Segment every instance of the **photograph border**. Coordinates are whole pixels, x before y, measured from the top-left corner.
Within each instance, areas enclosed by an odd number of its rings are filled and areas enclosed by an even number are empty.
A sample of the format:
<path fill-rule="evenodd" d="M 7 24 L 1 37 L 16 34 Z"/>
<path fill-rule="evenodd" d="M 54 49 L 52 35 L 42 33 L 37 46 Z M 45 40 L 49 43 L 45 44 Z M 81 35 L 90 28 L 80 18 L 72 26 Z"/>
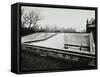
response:
<path fill-rule="evenodd" d="M 54 72 L 65 71 L 71 71 L 84 70 L 97 69 L 98 67 L 98 61 L 97 63 L 98 55 L 97 57 L 98 53 L 98 49 L 97 51 L 98 45 L 97 41 L 98 43 L 98 33 L 97 35 L 98 31 L 98 23 L 97 25 L 98 21 L 98 17 L 97 19 L 98 13 L 98 8 L 96 7 L 80 6 L 74 6 L 64 5 L 60 5 L 46 4 L 32 3 L 16 3 L 17 7 L 17 24 L 16 22 L 17 26 L 17 38 L 16 36 L 17 40 L 17 55 L 16 53 L 17 57 L 17 69 L 16 67 L 17 71 L 15 71 L 19 74 L 34 73 L 50 72 Z M 53 8 L 68 9 L 74 9 L 79 10 L 77 9 L 84 10 L 94 10 L 95 11 L 95 15 L 96 27 L 96 56 L 95 54 L 96 60 L 96 66 L 93 68 L 80 68 L 74 69 L 76 68 L 69 69 L 71 68 L 67 69 L 58 69 L 60 70 L 56 69 L 58 70 L 54 69 L 52 70 L 46 69 L 48 70 L 42 70 L 28 71 L 23 71 L 25 72 L 21 71 L 21 32 L 20 34 L 21 30 L 20 31 L 21 27 L 20 29 L 21 21 L 21 7 L 23 6 L 34 7 L 38 7 Z"/>

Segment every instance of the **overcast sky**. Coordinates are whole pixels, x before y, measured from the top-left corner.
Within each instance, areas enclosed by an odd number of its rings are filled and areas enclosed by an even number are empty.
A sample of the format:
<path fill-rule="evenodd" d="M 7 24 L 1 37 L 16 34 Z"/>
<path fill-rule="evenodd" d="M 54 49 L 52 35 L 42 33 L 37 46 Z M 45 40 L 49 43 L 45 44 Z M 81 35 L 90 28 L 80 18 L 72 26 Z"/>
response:
<path fill-rule="evenodd" d="M 40 14 L 42 18 L 42 20 L 38 21 L 38 25 L 39 24 L 44 27 L 45 25 L 49 25 L 51 27 L 55 25 L 57 25 L 59 27 L 63 27 L 67 28 L 67 27 L 71 28 L 70 27 L 77 29 L 75 30 L 82 30 L 86 28 L 86 23 L 87 19 L 90 20 L 91 18 L 95 18 L 95 11 L 91 10 L 84 10 L 70 9 L 66 9 L 56 8 L 52 8 L 38 7 L 32 7 L 24 6 L 21 8 L 25 8 L 25 12 L 28 12 L 32 10 L 37 9 L 40 11 Z"/>

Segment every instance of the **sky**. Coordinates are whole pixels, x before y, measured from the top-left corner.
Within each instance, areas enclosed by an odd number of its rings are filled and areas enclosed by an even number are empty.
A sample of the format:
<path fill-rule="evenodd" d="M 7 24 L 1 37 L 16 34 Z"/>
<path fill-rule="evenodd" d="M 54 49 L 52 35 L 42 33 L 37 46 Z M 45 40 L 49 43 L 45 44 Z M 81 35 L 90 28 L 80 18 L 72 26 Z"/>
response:
<path fill-rule="evenodd" d="M 40 7 L 36 7 L 22 6 L 22 8 L 25 8 L 25 12 L 27 12 L 31 11 L 35 9 L 39 11 L 40 12 L 40 16 L 43 18 L 39 21 L 38 20 L 38 24 L 42 26 L 43 27 L 45 27 L 47 25 L 50 27 L 54 27 L 56 25 L 58 27 L 71 28 L 71 27 L 77 30 L 78 31 L 86 29 L 86 23 L 87 19 L 90 20 L 91 18 L 95 18 L 95 11 L 93 10 L 84 10 L 72 9 L 68 9 L 56 8 L 52 8 Z"/>

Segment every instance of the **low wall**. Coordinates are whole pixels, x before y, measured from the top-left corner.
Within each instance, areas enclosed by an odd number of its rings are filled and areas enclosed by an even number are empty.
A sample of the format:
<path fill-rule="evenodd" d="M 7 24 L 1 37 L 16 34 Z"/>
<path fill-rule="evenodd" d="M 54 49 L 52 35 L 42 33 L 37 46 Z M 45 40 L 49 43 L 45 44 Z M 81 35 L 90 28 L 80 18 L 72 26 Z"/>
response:
<path fill-rule="evenodd" d="M 45 57 L 49 56 L 57 59 L 61 59 L 67 61 L 77 62 L 81 63 L 85 64 L 84 63 L 91 66 L 95 66 L 95 55 L 89 54 L 82 53 L 84 54 L 75 52 L 63 51 L 61 53 L 61 50 L 57 50 L 43 47 L 33 46 L 23 44 L 22 46 L 22 50 L 27 50 L 29 52 L 35 53 L 40 55 L 41 56 Z"/>
<path fill-rule="evenodd" d="M 93 35 L 92 31 L 90 34 L 90 53 L 95 54 L 95 45 Z"/>

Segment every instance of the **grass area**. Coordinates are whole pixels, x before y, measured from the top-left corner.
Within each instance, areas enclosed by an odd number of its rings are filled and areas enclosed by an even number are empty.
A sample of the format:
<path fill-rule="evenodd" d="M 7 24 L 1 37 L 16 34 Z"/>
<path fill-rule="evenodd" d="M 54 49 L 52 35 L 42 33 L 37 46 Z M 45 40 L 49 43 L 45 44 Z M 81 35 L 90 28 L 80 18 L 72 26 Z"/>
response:
<path fill-rule="evenodd" d="M 79 45 L 88 46 L 89 48 L 90 44 L 90 34 L 88 33 L 82 33 L 84 34 L 80 33 L 65 33 L 64 36 L 65 44 L 68 43 L 68 44 Z"/>
<path fill-rule="evenodd" d="M 56 34 L 57 33 L 35 33 L 33 34 L 29 34 L 31 35 L 23 36 L 21 39 L 22 44 L 23 42 L 34 41 L 42 40 L 50 37 Z"/>

